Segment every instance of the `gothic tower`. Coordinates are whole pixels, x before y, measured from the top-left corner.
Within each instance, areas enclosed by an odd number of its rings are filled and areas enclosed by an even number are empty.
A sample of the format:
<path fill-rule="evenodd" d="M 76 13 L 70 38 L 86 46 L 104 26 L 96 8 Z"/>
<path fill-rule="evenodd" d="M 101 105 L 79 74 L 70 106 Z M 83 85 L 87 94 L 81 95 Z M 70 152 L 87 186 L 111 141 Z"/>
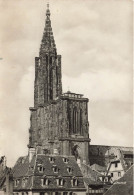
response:
<path fill-rule="evenodd" d="M 36 107 L 40 105 L 44 105 L 49 102 L 56 99 L 57 98 L 62 94 L 61 73 L 61 56 L 59 55 L 57 55 L 57 51 L 55 43 L 51 25 L 50 15 L 49 4 L 46 13 L 46 18 L 44 31 L 42 39 L 40 48 L 39 57 L 36 57 L 35 60 L 35 82 L 34 87 L 35 85 L 34 94 L 34 106 Z"/>
<path fill-rule="evenodd" d="M 82 161 L 88 162 L 88 151 L 90 139 L 89 138 L 88 108 L 88 99 L 83 97 L 83 95 L 69 92 L 62 93 L 61 68 L 61 56 L 57 55 L 57 51 L 52 30 L 50 16 L 50 12 L 49 7 L 47 5 L 45 26 L 40 48 L 39 57 L 35 57 L 35 71 L 34 94 L 34 107 L 30 107 L 31 115 L 30 119 L 31 123 L 29 131 L 29 150 L 36 149 L 38 153 L 52 154 L 73 155 L 78 159 L 78 158 Z"/>

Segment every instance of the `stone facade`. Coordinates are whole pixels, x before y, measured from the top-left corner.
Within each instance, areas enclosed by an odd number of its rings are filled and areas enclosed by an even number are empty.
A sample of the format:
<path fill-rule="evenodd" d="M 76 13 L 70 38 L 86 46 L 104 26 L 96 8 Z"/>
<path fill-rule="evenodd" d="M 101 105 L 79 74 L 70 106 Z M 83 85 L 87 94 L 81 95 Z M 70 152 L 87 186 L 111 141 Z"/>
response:
<path fill-rule="evenodd" d="M 62 93 L 62 86 L 61 63 L 61 55 L 57 55 L 57 51 L 54 39 L 51 24 L 49 7 L 46 12 L 46 21 L 42 40 L 39 55 L 40 56 L 35 58 L 35 71 L 34 94 L 34 107 L 30 108 L 31 113 L 31 117 L 30 119 L 31 123 L 29 131 L 29 148 L 34 148 L 38 147 L 38 152 L 48 154 L 52 154 L 55 152 L 58 154 L 70 155 L 74 154 L 77 159 L 79 158 L 82 162 L 88 162 L 88 150 L 88 146 L 90 141 L 89 136 L 88 109 L 88 99 L 83 97 L 83 95 L 79 94 L 72 93 L 68 91 L 67 93 Z"/>

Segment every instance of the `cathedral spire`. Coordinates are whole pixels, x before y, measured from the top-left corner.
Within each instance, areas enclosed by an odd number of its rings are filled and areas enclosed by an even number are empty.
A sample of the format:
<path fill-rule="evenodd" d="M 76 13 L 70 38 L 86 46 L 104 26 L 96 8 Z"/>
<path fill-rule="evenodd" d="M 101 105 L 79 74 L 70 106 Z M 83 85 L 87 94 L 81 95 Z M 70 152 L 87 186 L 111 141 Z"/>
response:
<path fill-rule="evenodd" d="M 56 47 L 52 30 L 51 23 L 50 15 L 49 4 L 47 4 L 46 14 L 45 27 L 43 33 L 43 37 L 42 37 L 39 55 L 40 56 L 35 58 L 35 80 L 34 99 L 34 104 L 36 108 L 40 105 L 44 105 L 51 101 L 55 100 L 61 96 L 62 92 L 61 70 L 61 55 L 57 55 Z"/>
<path fill-rule="evenodd" d="M 50 15 L 49 3 L 47 3 L 46 15 L 45 26 L 42 39 L 41 44 L 40 50 L 40 54 L 51 52 L 54 54 L 56 54 L 56 47 L 54 38 L 51 25 L 51 21 L 50 17 L 51 13 Z"/>

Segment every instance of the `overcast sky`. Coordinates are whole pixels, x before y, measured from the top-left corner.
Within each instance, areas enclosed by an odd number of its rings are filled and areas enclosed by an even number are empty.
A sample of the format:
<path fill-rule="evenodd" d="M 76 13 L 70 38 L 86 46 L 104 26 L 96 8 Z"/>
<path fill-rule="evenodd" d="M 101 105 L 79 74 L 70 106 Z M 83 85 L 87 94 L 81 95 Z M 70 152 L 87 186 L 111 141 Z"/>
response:
<path fill-rule="evenodd" d="M 62 69 L 63 91 L 69 90 L 73 92 L 80 93 L 89 98 L 89 116 L 90 128 L 89 132 L 91 140 L 91 144 L 112 145 L 127 146 L 132 146 L 132 1 L 127 0 L 51 0 L 50 5 L 52 26 L 58 53 L 62 55 Z M 33 106 L 34 61 L 35 56 L 38 56 L 40 44 L 43 32 L 45 21 L 46 1 L 42 0 L 0 0 L 0 58 L 4 58 L 0 60 L 0 155 L 7 155 L 7 161 L 9 166 L 13 165 L 18 157 L 22 155 L 26 155 L 28 151 L 27 147 L 28 141 L 28 129 L 30 125 L 30 114 L 29 107 Z"/>

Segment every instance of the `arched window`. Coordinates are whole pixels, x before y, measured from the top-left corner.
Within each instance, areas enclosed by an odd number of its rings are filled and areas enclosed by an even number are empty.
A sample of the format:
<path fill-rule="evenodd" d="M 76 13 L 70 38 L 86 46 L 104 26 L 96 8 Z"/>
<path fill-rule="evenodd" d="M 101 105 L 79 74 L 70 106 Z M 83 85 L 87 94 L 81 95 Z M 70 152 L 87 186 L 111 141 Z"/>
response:
<path fill-rule="evenodd" d="M 49 74 L 50 72 L 49 77 L 50 84 L 49 82 L 50 90 L 50 100 L 54 99 L 53 98 L 53 78 L 51 77 L 53 77 L 52 73 L 52 69 L 51 68 Z"/>
<path fill-rule="evenodd" d="M 80 135 L 83 135 L 83 131 L 82 122 L 83 124 L 82 119 L 82 109 L 80 109 Z"/>
<path fill-rule="evenodd" d="M 48 66 L 48 55 L 46 55 L 46 66 Z"/>
<path fill-rule="evenodd" d="M 82 135 L 83 134 L 82 129 L 82 110 L 79 110 L 75 107 L 73 110 L 73 133 L 81 134 Z"/>
<path fill-rule="evenodd" d="M 73 111 L 73 133 L 77 133 L 78 123 L 78 114 L 76 106 Z"/>

